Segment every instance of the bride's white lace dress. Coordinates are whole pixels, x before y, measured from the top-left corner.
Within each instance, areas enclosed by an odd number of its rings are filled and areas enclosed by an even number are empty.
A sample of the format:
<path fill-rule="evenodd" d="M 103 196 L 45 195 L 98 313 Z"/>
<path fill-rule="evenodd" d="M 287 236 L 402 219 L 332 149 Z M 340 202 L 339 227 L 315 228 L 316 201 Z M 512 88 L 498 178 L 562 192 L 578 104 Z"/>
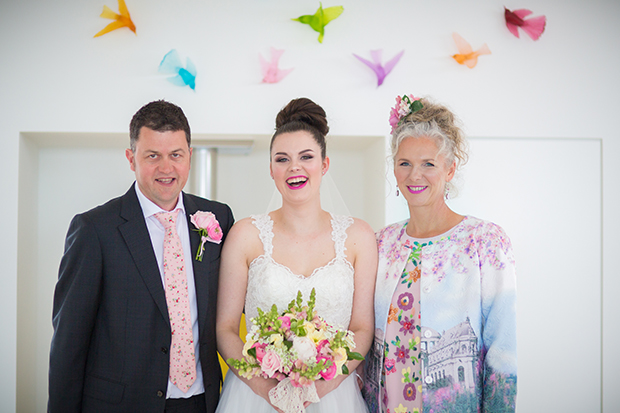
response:
<path fill-rule="evenodd" d="M 276 262 L 272 259 L 273 222 L 269 216 L 265 215 L 252 216 L 253 223 L 259 230 L 259 235 L 264 247 L 264 253 L 251 262 L 249 269 L 245 307 L 246 319 L 249 325 L 251 318 L 257 316 L 257 307 L 267 311 L 275 303 L 282 312 L 296 296 L 298 291 L 302 292 L 305 302 L 309 297 L 312 289 L 316 289 L 316 312 L 329 323 L 340 328 L 348 328 L 351 316 L 354 286 L 354 271 L 345 254 L 346 229 L 354 222 L 351 217 L 332 215 L 332 239 L 334 243 L 336 255 L 328 264 L 315 269 L 309 277 L 295 274 L 287 267 Z M 274 409 L 261 397 L 256 394 L 231 371 L 226 377 L 216 413 L 233 412 L 273 413 Z M 353 373 L 340 384 L 338 388 L 324 396 L 319 403 L 312 404 L 306 409 L 306 413 L 367 412 Z"/>

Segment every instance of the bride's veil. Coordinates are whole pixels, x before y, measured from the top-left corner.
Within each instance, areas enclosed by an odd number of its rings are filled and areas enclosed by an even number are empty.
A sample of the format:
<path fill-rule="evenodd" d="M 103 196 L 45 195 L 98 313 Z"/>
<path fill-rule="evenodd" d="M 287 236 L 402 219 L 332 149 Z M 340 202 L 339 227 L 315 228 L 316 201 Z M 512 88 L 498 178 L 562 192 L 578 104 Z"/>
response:
<path fill-rule="evenodd" d="M 335 215 L 342 215 L 351 216 L 350 212 L 345 203 L 336 184 L 329 171 L 322 177 L 321 186 L 321 205 L 324 210 Z M 266 211 L 268 213 L 281 207 L 282 203 L 280 194 L 277 189 L 274 189 L 271 199 Z"/>

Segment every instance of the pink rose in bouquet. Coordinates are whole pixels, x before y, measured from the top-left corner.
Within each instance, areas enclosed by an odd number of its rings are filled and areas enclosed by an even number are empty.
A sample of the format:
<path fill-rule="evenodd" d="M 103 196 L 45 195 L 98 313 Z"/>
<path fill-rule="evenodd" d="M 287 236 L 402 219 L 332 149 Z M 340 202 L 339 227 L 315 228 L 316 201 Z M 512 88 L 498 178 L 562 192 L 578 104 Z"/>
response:
<path fill-rule="evenodd" d="M 309 360 L 316 358 L 317 354 L 317 348 L 314 342 L 310 338 L 306 337 L 293 337 L 293 344 L 292 348 L 296 351 L 298 356 L 300 360 L 304 361 Z"/>
<path fill-rule="evenodd" d="M 326 362 L 330 361 L 329 367 L 319 373 L 324 380 L 330 380 L 334 378 L 337 374 L 337 366 L 333 359 L 334 358 L 332 358 L 328 356 L 322 356 L 322 355 L 317 357 L 317 360 L 325 360 Z"/>
<path fill-rule="evenodd" d="M 277 353 L 270 350 L 265 352 L 263 359 L 262 357 L 261 368 L 262 372 L 269 378 L 273 377 L 282 367 L 281 360 Z"/>
<path fill-rule="evenodd" d="M 265 349 L 266 345 L 267 344 L 261 344 L 255 343 L 253 346 L 254 349 L 255 347 L 256 355 L 256 359 L 260 362 L 258 363 L 262 363 L 264 357 L 266 353 Z"/>
<path fill-rule="evenodd" d="M 281 328 L 286 331 L 287 330 L 289 330 L 291 325 L 291 316 L 286 314 L 278 318 L 278 321 L 279 319 L 282 323 Z"/>

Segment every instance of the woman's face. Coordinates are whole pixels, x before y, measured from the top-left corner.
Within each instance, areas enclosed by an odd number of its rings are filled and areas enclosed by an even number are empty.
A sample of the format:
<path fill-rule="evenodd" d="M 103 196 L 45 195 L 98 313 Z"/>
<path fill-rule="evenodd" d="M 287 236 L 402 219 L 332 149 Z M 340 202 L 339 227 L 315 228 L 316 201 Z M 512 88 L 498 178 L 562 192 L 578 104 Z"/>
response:
<path fill-rule="evenodd" d="M 329 169 L 329 158 L 322 159 L 320 146 L 309 131 L 297 131 L 290 133 L 284 133 L 277 136 L 273 142 L 271 153 L 270 174 L 283 198 L 295 202 L 305 201 L 314 197 L 319 197 L 320 191 L 321 177 Z"/>
<path fill-rule="evenodd" d="M 456 167 L 454 162 L 450 165 L 446 164 L 445 156 L 440 154 L 435 139 L 424 137 L 414 138 L 410 137 L 404 139 L 401 143 L 394 159 L 394 172 L 399 189 L 407 201 L 410 207 L 441 206 L 445 203 L 444 198 L 445 185 L 453 178 Z"/>

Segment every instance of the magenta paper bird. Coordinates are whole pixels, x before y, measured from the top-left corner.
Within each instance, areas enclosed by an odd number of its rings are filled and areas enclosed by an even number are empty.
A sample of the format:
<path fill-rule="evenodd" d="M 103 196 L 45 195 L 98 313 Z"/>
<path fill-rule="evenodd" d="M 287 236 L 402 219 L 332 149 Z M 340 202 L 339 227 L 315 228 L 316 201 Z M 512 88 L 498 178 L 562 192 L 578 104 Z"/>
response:
<path fill-rule="evenodd" d="M 260 53 L 259 58 L 261 65 L 263 76 L 262 83 L 277 83 L 289 74 L 294 68 L 286 69 L 279 69 L 278 66 L 279 60 L 284 51 L 285 50 L 279 50 L 272 47 L 271 50 L 271 61 L 269 62 L 266 61 Z"/>
<path fill-rule="evenodd" d="M 400 52 L 384 65 L 383 66 L 381 62 L 382 58 L 382 49 L 370 51 L 372 60 L 372 62 L 361 57 L 355 54 L 353 54 L 356 58 L 362 62 L 375 72 L 377 79 L 377 87 L 382 85 L 385 78 L 392 70 L 399 61 L 403 54 L 404 50 Z"/>
<path fill-rule="evenodd" d="M 519 39 L 519 34 L 518 27 L 525 31 L 533 40 L 538 40 L 544 31 L 546 24 L 546 15 L 530 18 L 526 20 L 524 18 L 532 13 L 532 11 L 526 9 L 522 9 L 511 11 L 505 7 L 505 15 L 506 25 L 509 31 Z"/>

